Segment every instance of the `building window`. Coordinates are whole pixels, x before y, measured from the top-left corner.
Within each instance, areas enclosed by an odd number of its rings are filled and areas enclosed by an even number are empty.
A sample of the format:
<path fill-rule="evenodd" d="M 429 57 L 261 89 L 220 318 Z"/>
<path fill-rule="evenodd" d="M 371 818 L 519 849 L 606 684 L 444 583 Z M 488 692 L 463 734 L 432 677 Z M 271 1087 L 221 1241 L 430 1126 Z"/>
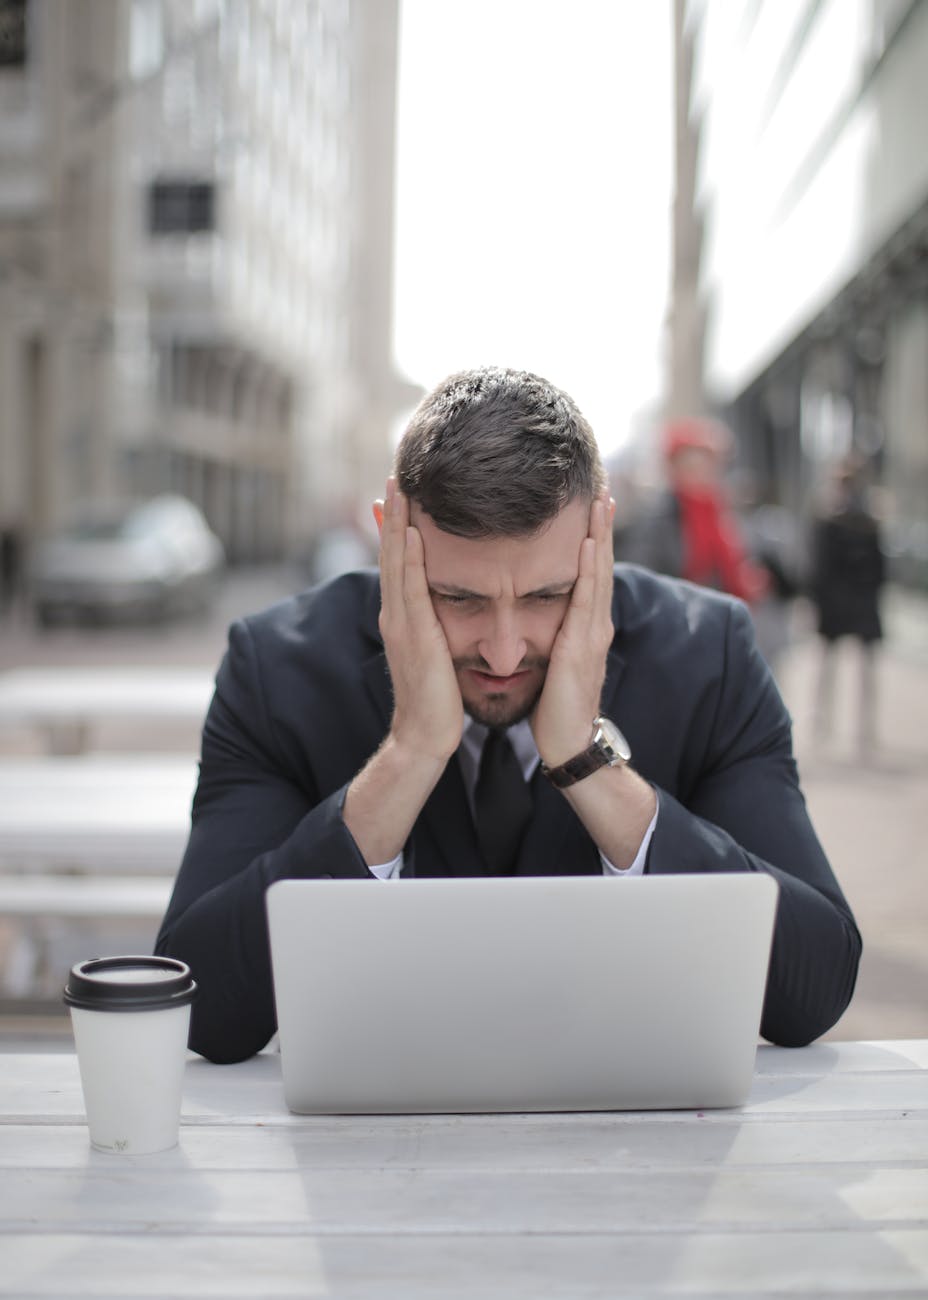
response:
<path fill-rule="evenodd" d="M 214 186 L 212 182 L 194 181 L 162 181 L 152 182 L 149 195 L 149 230 L 154 234 L 210 232 L 215 229 L 215 213 Z"/>
<path fill-rule="evenodd" d="M 27 60 L 27 0 L 0 0 L 0 69 L 23 67 Z"/>

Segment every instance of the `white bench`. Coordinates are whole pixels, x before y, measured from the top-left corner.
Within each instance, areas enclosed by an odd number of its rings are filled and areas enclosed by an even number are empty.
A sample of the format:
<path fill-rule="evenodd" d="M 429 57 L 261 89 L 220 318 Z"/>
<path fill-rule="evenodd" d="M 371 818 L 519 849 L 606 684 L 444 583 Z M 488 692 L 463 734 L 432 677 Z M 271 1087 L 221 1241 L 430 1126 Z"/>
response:
<path fill-rule="evenodd" d="M 0 997 L 6 999 L 54 997 L 60 992 L 71 960 L 112 951 L 114 942 L 120 948 L 128 944 L 133 951 L 150 952 L 173 887 L 173 877 L 105 877 L 48 875 L 30 876 L 0 875 L 0 915 L 11 930 L 6 936 L 6 955 L 0 975 Z"/>
<path fill-rule="evenodd" d="M 102 879 L 70 875 L 47 875 L 43 876 L 0 876 L 0 914 L 10 917 L 25 918 L 116 920 L 144 920 L 158 922 L 165 912 L 173 884 L 173 877 L 135 877 L 115 876 Z"/>
<path fill-rule="evenodd" d="M 53 994 L 63 979 L 62 956 L 77 943 L 85 945 L 80 955 L 95 955 L 98 948 L 125 941 L 149 951 L 185 848 L 198 763 L 191 755 L 95 755 L 0 760 L 0 930 L 5 954 L 0 977 L 0 992 L 11 998 Z"/>
<path fill-rule="evenodd" d="M 197 760 L 187 755 L 98 755 L 28 759 L 0 758 L 0 871 L 82 870 L 89 872 L 175 872 L 180 862 L 189 829 L 191 804 L 197 777 Z"/>
<path fill-rule="evenodd" d="M 92 727 L 104 722 L 143 723 L 150 725 L 183 724 L 198 733 L 214 690 L 213 674 L 205 670 L 176 667 L 105 667 L 91 668 L 59 667 L 51 668 L 19 668 L 0 673 L 0 727 L 24 726 L 42 731 L 49 753 L 77 753 L 87 749 Z"/>

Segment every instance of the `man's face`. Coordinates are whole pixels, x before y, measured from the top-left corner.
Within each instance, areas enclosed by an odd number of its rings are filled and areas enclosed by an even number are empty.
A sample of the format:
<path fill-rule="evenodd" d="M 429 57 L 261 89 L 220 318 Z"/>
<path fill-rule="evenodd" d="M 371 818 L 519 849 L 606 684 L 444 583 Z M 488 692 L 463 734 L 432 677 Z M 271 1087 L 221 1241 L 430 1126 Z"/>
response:
<path fill-rule="evenodd" d="M 551 648 L 568 609 L 571 593 L 578 575 L 580 547 L 589 530 L 590 503 L 579 499 L 568 504 L 541 532 L 529 537 L 460 538 L 442 531 L 416 503 L 411 503 L 411 520 L 423 538 L 426 572 L 433 606 L 448 643 L 466 712 L 477 721 L 493 727 L 506 727 L 530 714 L 543 688 Z"/>

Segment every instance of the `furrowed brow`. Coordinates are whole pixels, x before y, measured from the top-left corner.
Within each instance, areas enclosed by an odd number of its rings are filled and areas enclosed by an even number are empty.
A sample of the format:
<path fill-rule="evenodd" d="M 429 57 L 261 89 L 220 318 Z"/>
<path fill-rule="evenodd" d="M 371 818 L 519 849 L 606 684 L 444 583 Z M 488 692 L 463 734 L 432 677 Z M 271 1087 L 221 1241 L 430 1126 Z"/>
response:
<path fill-rule="evenodd" d="M 568 580 L 558 583 L 552 583 L 533 590 L 525 594 L 522 599 L 543 596 L 557 596 L 569 594 L 573 589 L 575 585 L 575 580 Z"/>
<path fill-rule="evenodd" d="M 486 598 L 482 594 L 466 588 L 460 587 L 456 585 L 443 583 L 429 583 L 429 591 L 434 594 L 451 596 L 474 599 L 482 599 Z"/>

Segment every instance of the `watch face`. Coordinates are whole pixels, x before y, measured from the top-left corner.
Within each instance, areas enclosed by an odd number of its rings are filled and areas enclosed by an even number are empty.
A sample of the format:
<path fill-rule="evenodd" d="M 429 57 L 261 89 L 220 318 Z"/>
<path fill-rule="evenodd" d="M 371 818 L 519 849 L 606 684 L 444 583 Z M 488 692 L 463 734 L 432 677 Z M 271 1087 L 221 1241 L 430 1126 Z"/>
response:
<path fill-rule="evenodd" d="M 615 755 L 611 762 L 628 762 L 631 757 L 630 746 L 619 728 L 609 718 L 601 717 L 597 720 L 598 726 L 597 741 L 601 741 Z"/>

